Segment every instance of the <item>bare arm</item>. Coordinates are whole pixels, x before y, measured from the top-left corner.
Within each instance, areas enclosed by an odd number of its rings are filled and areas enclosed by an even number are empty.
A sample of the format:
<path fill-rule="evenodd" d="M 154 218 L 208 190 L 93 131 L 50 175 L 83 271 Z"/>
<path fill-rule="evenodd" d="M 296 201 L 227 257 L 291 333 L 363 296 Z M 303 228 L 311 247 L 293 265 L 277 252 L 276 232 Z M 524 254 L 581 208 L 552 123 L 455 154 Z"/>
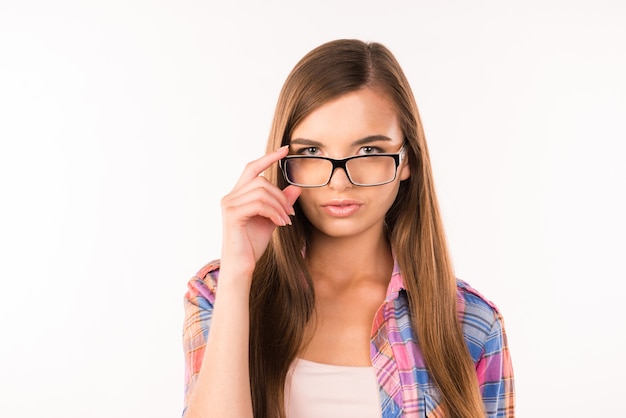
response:
<path fill-rule="evenodd" d="M 292 206 L 299 195 L 301 189 L 291 186 L 281 191 L 258 174 L 287 154 L 287 147 L 276 151 L 248 164 L 234 188 L 222 201 L 223 236 L 219 287 L 212 312 L 211 327 L 206 344 L 201 369 L 189 394 L 185 418 L 228 417 L 244 418 L 253 416 L 249 379 L 248 347 L 249 335 L 249 295 L 253 271 L 256 263 L 265 250 L 275 227 L 290 224 L 289 214 L 293 214 Z"/>

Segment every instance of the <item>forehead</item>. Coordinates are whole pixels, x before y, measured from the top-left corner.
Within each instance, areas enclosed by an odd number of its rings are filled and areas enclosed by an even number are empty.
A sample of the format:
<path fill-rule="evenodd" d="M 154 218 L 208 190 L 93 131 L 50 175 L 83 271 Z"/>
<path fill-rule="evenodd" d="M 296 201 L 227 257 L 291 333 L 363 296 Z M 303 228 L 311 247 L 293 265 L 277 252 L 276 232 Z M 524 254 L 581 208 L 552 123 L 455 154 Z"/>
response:
<path fill-rule="evenodd" d="M 323 143 L 334 143 L 348 141 L 354 141 L 362 138 L 376 136 L 386 136 L 395 141 L 402 141 L 402 135 L 397 112 L 393 103 L 387 95 L 376 89 L 366 88 L 342 95 L 322 105 L 309 114 L 295 127 L 291 139 L 308 139 Z"/>

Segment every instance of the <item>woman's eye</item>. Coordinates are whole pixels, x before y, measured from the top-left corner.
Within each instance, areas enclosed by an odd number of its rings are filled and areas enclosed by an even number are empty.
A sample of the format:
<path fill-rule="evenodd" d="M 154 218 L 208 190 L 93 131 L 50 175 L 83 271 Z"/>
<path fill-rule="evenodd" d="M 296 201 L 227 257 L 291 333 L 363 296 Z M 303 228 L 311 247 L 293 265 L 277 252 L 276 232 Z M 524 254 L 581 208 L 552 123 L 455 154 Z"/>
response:
<path fill-rule="evenodd" d="M 316 147 L 307 147 L 302 149 L 297 153 L 304 155 L 314 155 L 318 153 L 318 148 Z"/>
<path fill-rule="evenodd" d="M 361 148 L 360 153 L 363 154 L 367 155 L 368 154 L 375 154 L 380 153 L 383 151 L 379 148 L 374 146 L 366 146 Z"/>

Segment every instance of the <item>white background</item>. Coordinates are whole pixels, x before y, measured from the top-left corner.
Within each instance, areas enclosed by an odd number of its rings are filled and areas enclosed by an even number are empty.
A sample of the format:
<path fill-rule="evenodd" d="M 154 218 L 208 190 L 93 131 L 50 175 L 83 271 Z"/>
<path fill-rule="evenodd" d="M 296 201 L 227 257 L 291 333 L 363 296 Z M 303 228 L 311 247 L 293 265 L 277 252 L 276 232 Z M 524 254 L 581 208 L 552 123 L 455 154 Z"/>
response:
<path fill-rule="evenodd" d="M 105 0 L 0 1 L 0 417 L 173 417 L 181 414 L 183 389 L 182 300 L 188 279 L 207 261 L 219 257 L 220 227 L 219 199 L 232 187 L 245 163 L 263 154 L 278 91 L 295 62 L 319 43 L 343 37 L 383 42 L 396 54 L 414 88 L 429 143 L 440 198 L 457 273 L 498 304 L 505 317 L 516 374 L 518 417 L 556 417 L 623 416 L 626 339 L 622 294 L 625 224 L 626 7 L 622 1 L 390 1 L 240 2 Z"/>

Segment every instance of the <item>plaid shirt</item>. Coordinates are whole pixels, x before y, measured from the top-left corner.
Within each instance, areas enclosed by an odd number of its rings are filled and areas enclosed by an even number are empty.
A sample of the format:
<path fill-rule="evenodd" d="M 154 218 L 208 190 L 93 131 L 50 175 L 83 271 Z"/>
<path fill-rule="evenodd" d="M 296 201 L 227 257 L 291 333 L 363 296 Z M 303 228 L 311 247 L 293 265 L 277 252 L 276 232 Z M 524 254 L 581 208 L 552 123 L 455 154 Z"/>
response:
<path fill-rule="evenodd" d="M 378 379 L 382 414 L 382 418 L 403 417 L 443 417 L 441 397 L 425 366 L 422 353 L 411 325 L 408 301 L 399 269 L 396 263 L 389 285 L 385 301 L 378 310 L 374 318 L 370 345 L 371 361 Z M 459 280 L 457 284 L 457 307 L 466 343 L 474 362 L 487 417 L 514 417 L 514 393 L 513 372 L 502 317 L 496 307 L 466 283 Z M 185 300 L 185 320 L 183 334 L 185 357 L 185 407 L 189 390 L 194 384 L 200 369 L 210 325 L 219 269 L 219 261 L 214 261 L 202 268 L 189 282 Z"/>

